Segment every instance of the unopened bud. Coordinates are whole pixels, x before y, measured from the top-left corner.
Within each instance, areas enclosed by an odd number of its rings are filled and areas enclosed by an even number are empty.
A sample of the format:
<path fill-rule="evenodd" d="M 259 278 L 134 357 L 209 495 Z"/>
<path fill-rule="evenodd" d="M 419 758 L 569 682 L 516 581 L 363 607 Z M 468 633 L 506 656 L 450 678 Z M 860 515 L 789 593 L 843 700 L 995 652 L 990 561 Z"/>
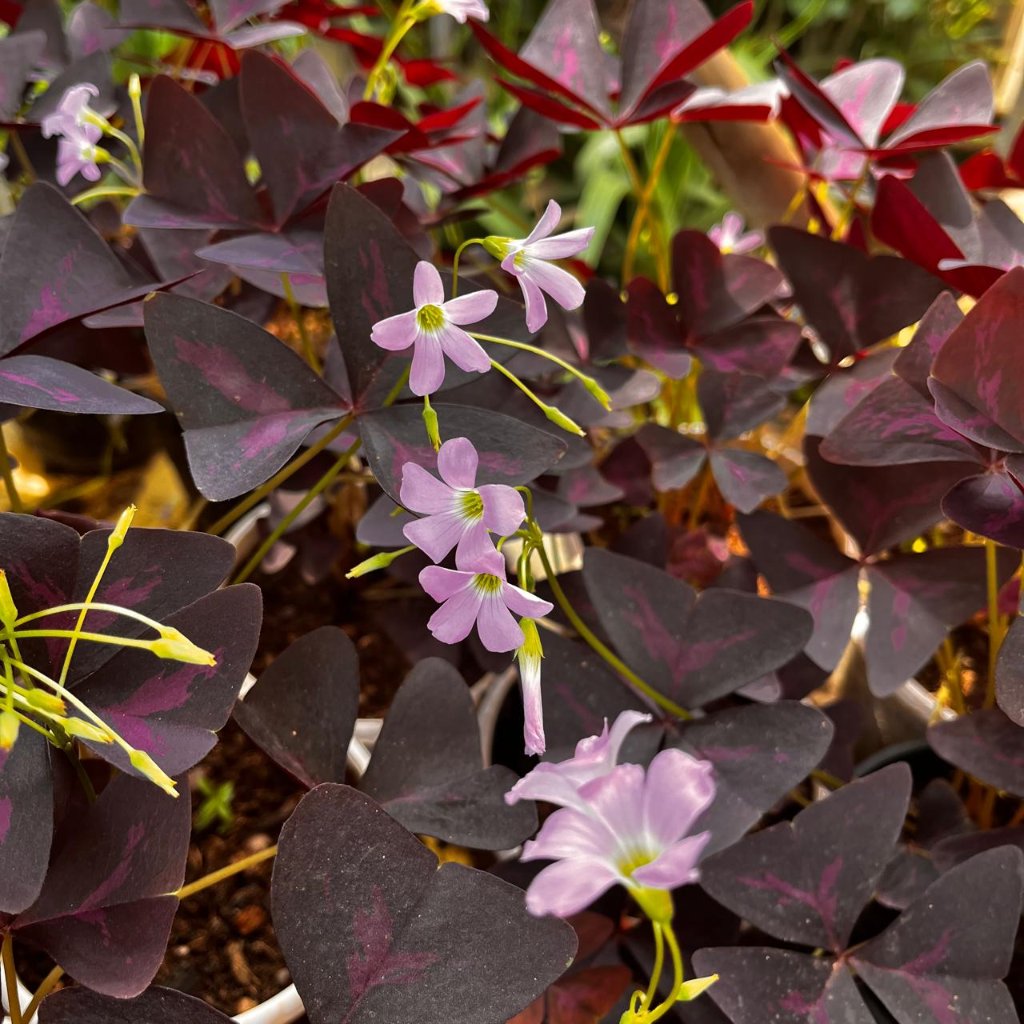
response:
<path fill-rule="evenodd" d="M 8 582 L 6 572 L 0 569 L 0 622 L 11 627 L 18 618 L 18 612 Z"/>
<path fill-rule="evenodd" d="M 142 93 L 140 77 L 137 73 L 132 73 L 129 79 L 128 88 L 129 97 L 134 100 L 140 99 Z"/>
<path fill-rule="evenodd" d="M 682 1002 L 686 1002 L 694 1000 L 702 994 L 715 983 L 720 979 L 718 973 L 713 975 L 692 979 L 683 983 L 679 989 L 678 1001 Z"/>
<path fill-rule="evenodd" d="M 150 648 L 153 654 L 162 659 L 207 666 L 215 666 L 217 662 L 214 656 L 209 652 L 199 647 L 186 637 L 177 629 L 165 626 L 162 630 L 160 637 L 152 641 Z"/>
<path fill-rule="evenodd" d="M 12 749 L 17 739 L 20 727 L 20 722 L 16 714 L 7 708 L 0 712 L 0 750 L 8 751 Z"/>
<path fill-rule="evenodd" d="M 591 377 L 583 375 L 580 379 L 586 389 L 605 410 L 611 411 L 611 398 L 598 382 Z"/>
<path fill-rule="evenodd" d="M 105 727 L 98 726 L 82 719 L 72 717 L 65 720 L 60 724 L 67 734 L 78 739 L 105 744 L 112 743 L 114 739 L 113 734 Z"/>
<path fill-rule="evenodd" d="M 59 697 L 39 688 L 25 691 L 22 695 L 27 703 L 32 707 L 47 714 L 64 715 L 66 708 L 65 701 Z"/>
<path fill-rule="evenodd" d="M 131 752 L 129 758 L 131 765 L 147 779 L 155 784 L 170 796 L 177 797 L 178 792 L 174 782 L 156 763 L 145 751 L 135 749 Z"/>
<path fill-rule="evenodd" d="M 115 550 L 121 546 L 130 527 L 134 518 L 137 508 L 133 503 L 127 507 L 121 514 L 112 532 L 108 537 L 107 544 L 108 550 Z"/>
<path fill-rule="evenodd" d="M 438 418 L 436 412 L 428 402 L 425 403 L 422 415 L 427 434 L 435 451 L 439 450 L 442 442 L 440 436 Z"/>
<path fill-rule="evenodd" d="M 411 546 L 396 550 L 380 552 L 363 561 L 346 573 L 346 579 L 353 579 L 386 568 L 398 557 L 411 551 Z"/>
<path fill-rule="evenodd" d="M 578 426 L 574 421 L 555 407 L 550 405 L 544 405 L 543 410 L 547 418 L 558 426 L 565 430 L 578 436 L 585 436 L 585 431 Z"/>

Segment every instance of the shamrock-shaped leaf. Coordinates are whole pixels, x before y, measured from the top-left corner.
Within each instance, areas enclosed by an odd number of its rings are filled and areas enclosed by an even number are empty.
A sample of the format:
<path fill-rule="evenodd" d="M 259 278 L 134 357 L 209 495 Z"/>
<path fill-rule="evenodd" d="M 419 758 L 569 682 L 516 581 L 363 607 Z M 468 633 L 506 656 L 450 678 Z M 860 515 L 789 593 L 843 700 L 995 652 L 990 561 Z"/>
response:
<path fill-rule="evenodd" d="M 988 784 L 1018 796 L 1024 796 L 1024 731 L 997 708 L 988 708 L 930 727 L 926 735 L 929 743 L 936 752 L 952 764 Z"/>
<path fill-rule="evenodd" d="M 41 1004 L 39 1017 L 41 1024 L 227 1024 L 231 1019 L 197 998 L 170 989 L 153 987 L 131 1000 L 115 999 L 95 993 L 81 987 L 73 987 L 56 992 Z"/>
<path fill-rule="evenodd" d="M 273 878 L 274 921 L 278 937 L 312 1024 L 387 1020 L 393 1024 L 447 1024 L 470 1004 L 479 1024 L 500 1024 L 525 1007 L 566 969 L 577 947 L 573 929 L 555 918 L 533 919 L 526 910 L 521 891 L 491 875 L 449 862 L 438 868 L 436 857 L 371 799 L 348 787 L 326 783 L 306 795 L 283 830 Z"/>
<path fill-rule="evenodd" d="M 22 730 L 18 740 L 10 750 L 0 752 L 0 885 L 0 913 L 15 914 L 25 910 L 37 897 L 45 876 L 53 829 L 53 798 L 49 759 L 49 745 L 44 738 L 28 730 Z"/>

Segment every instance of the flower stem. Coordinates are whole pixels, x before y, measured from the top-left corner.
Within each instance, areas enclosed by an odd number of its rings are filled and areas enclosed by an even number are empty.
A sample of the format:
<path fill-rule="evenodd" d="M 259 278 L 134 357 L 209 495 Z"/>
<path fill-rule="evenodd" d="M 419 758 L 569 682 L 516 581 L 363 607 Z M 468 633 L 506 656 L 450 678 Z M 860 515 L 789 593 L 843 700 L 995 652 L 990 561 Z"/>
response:
<path fill-rule="evenodd" d="M 689 711 L 664 696 L 643 680 L 602 642 L 578 615 L 558 582 L 549 558 L 543 546 L 540 530 L 534 525 L 530 538 L 545 570 L 546 577 L 556 601 L 576 631 L 592 649 L 635 688 L 661 708 L 684 720 L 692 718 Z"/>
<path fill-rule="evenodd" d="M 295 296 L 290 277 L 287 272 L 281 272 L 281 278 L 285 299 L 297 328 L 306 361 L 314 371 L 319 374 L 321 369 L 303 318 L 301 308 Z"/>
<path fill-rule="evenodd" d="M 258 567 L 268 552 L 293 523 L 321 492 L 325 490 L 342 471 L 360 445 L 362 440 L 357 439 L 336 461 L 279 523 L 246 563 L 233 582 L 238 583 L 244 582 Z"/>
<path fill-rule="evenodd" d="M 575 422 L 555 408 L 542 400 L 519 378 L 497 361 L 492 359 L 491 366 L 514 384 L 532 401 L 540 408 L 547 418 L 569 432 L 582 437 L 586 434 Z"/>
<path fill-rule="evenodd" d="M 672 126 L 667 125 L 663 137 L 653 162 L 647 182 L 638 195 L 638 203 L 630 229 L 623 262 L 623 285 L 628 284 L 633 276 L 636 253 L 644 226 L 651 220 L 651 234 L 659 240 L 658 251 L 660 256 L 665 256 L 664 247 L 660 243 L 660 233 L 657 225 L 651 218 L 651 207 L 654 195 L 666 162 L 670 153 L 675 136 Z M 659 286 L 663 292 L 667 292 L 669 286 L 667 260 L 659 257 L 658 264 Z"/>
<path fill-rule="evenodd" d="M 56 965 L 48 974 L 32 997 L 24 1012 L 25 1021 L 31 1021 L 41 1003 L 53 990 L 64 975 L 64 969 Z"/>
<path fill-rule="evenodd" d="M 397 13 L 394 27 L 385 42 L 378 58 L 368 76 L 362 97 L 364 101 L 372 100 L 376 91 L 378 80 L 389 63 L 392 56 L 403 38 L 416 23 L 416 19 L 408 13 L 411 5 L 405 0 Z"/>
<path fill-rule="evenodd" d="M 452 299 L 458 297 L 458 285 L 459 263 L 463 251 L 471 245 L 476 244 L 483 245 L 483 239 L 475 237 L 464 241 L 457 247 L 453 259 Z"/>
<path fill-rule="evenodd" d="M 988 657 L 988 677 L 983 708 L 994 708 L 996 701 L 996 677 L 998 658 L 1002 640 L 1002 624 L 998 606 L 998 570 L 997 545 L 995 541 L 986 538 L 985 543 L 987 597 L 989 634 Z"/>
<path fill-rule="evenodd" d="M 15 482 L 11 465 L 10 453 L 4 435 L 2 425 L 0 425 L 0 475 L 3 479 L 11 509 L 14 513 L 23 513 L 25 507 L 22 501 Z"/>
<path fill-rule="evenodd" d="M 215 535 L 220 535 L 247 512 L 319 454 L 349 426 L 353 418 L 350 413 L 340 420 L 316 442 L 280 470 L 272 477 L 246 498 L 217 520 L 206 532 Z"/>
<path fill-rule="evenodd" d="M 666 999 L 652 1011 L 643 1015 L 643 1024 L 652 1024 L 666 1014 L 677 1002 L 685 980 L 685 972 L 680 948 L 672 927 L 670 923 L 666 923 L 664 927 L 665 939 L 669 947 L 672 959 L 675 980 L 671 991 Z"/>
<path fill-rule="evenodd" d="M 139 195 L 139 189 L 134 187 L 111 187 L 102 186 L 89 189 L 75 197 L 71 201 L 73 205 L 78 205 L 88 200 L 95 199 L 118 196 L 135 196 Z"/>
<path fill-rule="evenodd" d="M 275 844 L 263 850 L 259 851 L 196 880 L 188 884 L 171 894 L 175 896 L 180 900 L 184 900 L 191 896 L 253 867 L 276 856 L 279 847 Z"/>
<path fill-rule="evenodd" d="M 663 927 L 659 922 L 652 922 L 653 933 L 655 945 L 655 958 L 649 984 L 642 1004 L 644 1008 L 649 1007 L 653 1002 L 664 966 L 664 948 L 665 950 Z"/>
<path fill-rule="evenodd" d="M 0 950 L 0 955 L 5 975 L 5 981 L 11 1024 L 23 1024 L 23 1016 L 20 1004 L 13 952 L 13 935 L 9 932 L 4 936 Z"/>

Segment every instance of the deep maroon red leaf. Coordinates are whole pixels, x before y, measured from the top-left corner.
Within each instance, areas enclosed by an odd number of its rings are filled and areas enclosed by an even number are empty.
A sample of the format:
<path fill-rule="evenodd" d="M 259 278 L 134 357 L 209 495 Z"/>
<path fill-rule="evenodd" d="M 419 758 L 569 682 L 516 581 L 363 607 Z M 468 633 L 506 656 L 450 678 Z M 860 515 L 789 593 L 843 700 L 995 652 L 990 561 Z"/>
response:
<path fill-rule="evenodd" d="M 932 364 L 945 342 L 965 317 L 950 292 L 943 292 L 936 299 L 923 316 L 915 331 L 913 338 L 899 353 L 892 366 L 893 372 L 916 390 L 922 396 L 931 401 L 931 394 L 927 387 Z"/>
<path fill-rule="evenodd" d="M 930 727 L 927 733 L 928 742 L 937 753 L 952 764 L 988 784 L 1017 796 L 1024 796 L 1024 731 L 996 708 L 978 711 L 949 722 L 944 722 Z"/>
<path fill-rule="evenodd" d="M 0 913 L 17 914 L 29 907 L 39 895 L 46 873 L 53 828 L 53 801 L 49 746 L 46 739 L 28 729 L 22 729 L 14 747 L 8 751 L 0 751 Z"/>

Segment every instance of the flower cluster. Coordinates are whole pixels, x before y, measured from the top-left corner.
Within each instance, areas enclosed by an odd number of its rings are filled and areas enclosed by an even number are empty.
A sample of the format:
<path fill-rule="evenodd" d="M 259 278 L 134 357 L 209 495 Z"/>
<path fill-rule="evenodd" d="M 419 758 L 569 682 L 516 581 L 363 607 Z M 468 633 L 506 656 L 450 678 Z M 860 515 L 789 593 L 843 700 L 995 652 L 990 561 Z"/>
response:
<path fill-rule="evenodd" d="M 622 743 L 634 727 L 651 719 L 649 715 L 628 711 L 621 713 L 609 731 L 607 721 L 601 734 L 580 741 L 572 758 L 558 763 L 540 763 L 505 795 L 509 804 L 528 798 L 554 804 L 561 808 L 546 819 L 536 839 L 525 843 L 521 860 L 554 860 L 535 877 L 527 893 L 527 905 L 533 914 L 568 916 L 580 912 L 611 887 L 621 883 L 654 921 L 672 918 L 670 890 L 697 880 L 699 859 L 711 833 L 687 834 L 716 794 L 711 764 L 672 747 L 659 752 L 646 770 L 638 764 L 616 764 Z"/>
<path fill-rule="evenodd" d="M 78 174 L 89 181 L 96 182 L 102 177 L 98 164 L 103 161 L 104 152 L 97 144 L 104 133 L 96 119 L 90 118 L 89 100 L 99 96 L 99 89 L 91 83 L 82 83 L 67 89 L 55 111 L 42 120 L 42 133 L 45 138 L 58 137 L 58 147 L 56 177 L 59 184 L 65 186 Z"/>

